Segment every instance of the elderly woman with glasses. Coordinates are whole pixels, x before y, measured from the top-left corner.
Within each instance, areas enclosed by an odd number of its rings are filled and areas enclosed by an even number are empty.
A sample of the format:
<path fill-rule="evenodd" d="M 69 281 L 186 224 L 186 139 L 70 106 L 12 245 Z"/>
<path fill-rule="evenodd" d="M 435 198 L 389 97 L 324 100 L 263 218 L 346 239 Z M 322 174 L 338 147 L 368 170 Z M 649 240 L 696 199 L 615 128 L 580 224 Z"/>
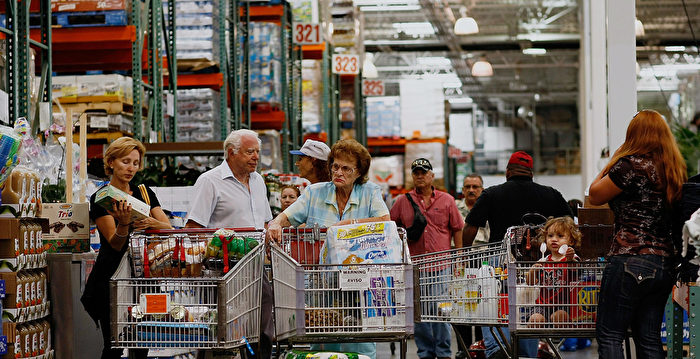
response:
<path fill-rule="evenodd" d="M 269 223 L 267 232 L 269 239 L 279 241 L 281 236 L 281 227 L 290 225 L 297 226 L 301 225 L 327 227 L 358 223 L 390 220 L 390 214 L 382 196 L 381 188 L 377 185 L 368 181 L 367 175 L 370 165 L 371 157 L 366 148 L 352 138 L 339 141 L 332 146 L 328 159 L 331 181 L 313 184 L 307 188 L 301 196 L 285 210 Z M 342 343 L 338 344 L 325 344 L 319 349 L 343 352 L 355 352 L 366 355 L 373 359 L 376 357 L 376 348 L 374 343 Z"/>
<path fill-rule="evenodd" d="M 356 141 L 351 139 L 343 139 L 332 146 L 328 159 L 331 181 L 314 184 L 308 187 L 296 201 L 269 223 L 267 232 L 271 239 L 279 241 L 281 234 L 281 226 L 297 226 L 301 225 L 327 227 L 347 224 L 390 220 L 389 211 L 383 199 L 381 189 L 378 185 L 367 181 L 371 158 L 366 148 Z"/>

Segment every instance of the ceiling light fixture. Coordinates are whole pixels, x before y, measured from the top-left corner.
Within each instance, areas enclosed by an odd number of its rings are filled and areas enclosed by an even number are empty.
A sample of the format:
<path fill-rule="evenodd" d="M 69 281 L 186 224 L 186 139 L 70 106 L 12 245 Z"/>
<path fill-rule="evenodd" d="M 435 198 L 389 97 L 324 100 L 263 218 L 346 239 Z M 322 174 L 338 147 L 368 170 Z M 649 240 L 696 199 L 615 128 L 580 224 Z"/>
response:
<path fill-rule="evenodd" d="M 480 60 L 476 62 L 472 65 L 471 74 L 475 77 L 488 77 L 493 76 L 493 69 L 491 64 L 482 56 Z"/>
<path fill-rule="evenodd" d="M 665 46 L 664 50 L 667 52 L 684 52 L 686 49 L 686 47 L 684 46 Z"/>
<path fill-rule="evenodd" d="M 454 33 L 457 35 L 466 35 L 475 34 L 479 32 L 478 24 L 476 22 L 474 18 L 467 16 L 467 11 L 466 7 L 462 6 L 460 10 L 461 17 L 455 22 L 454 29 Z"/>
<path fill-rule="evenodd" d="M 526 55 L 543 55 L 547 53 L 547 50 L 544 48 L 534 48 L 530 47 L 532 48 L 526 48 L 522 50 L 522 53 Z"/>
<path fill-rule="evenodd" d="M 375 56 L 371 53 L 365 53 L 365 56 L 362 69 L 362 77 L 365 78 L 377 78 L 378 76 L 378 70 L 373 62 L 373 56 Z"/>
<path fill-rule="evenodd" d="M 635 19 L 635 36 L 637 37 L 641 37 L 645 36 L 645 31 L 643 23 L 639 19 Z"/>

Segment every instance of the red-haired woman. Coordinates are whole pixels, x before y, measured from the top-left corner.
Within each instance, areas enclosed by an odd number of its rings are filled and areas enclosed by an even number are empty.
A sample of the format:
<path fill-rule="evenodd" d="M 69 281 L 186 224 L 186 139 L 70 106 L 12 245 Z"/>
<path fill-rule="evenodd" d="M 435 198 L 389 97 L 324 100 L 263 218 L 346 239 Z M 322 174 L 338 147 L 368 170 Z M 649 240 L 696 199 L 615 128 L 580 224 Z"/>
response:
<path fill-rule="evenodd" d="M 608 254 L 610 263 L 605 268 L 601 284 L 596 327 L 599 358 L 623 358 L 622 343 L 628 330 L 631 326 L 638 358 L 664 358 L 665 354 L 662 347 L 660 331 L 663 312 L 674 282 L 674 249 L 671 237 L 672 208 L 680 197 L 682 185 L 687 179 L 686 166 L 670 129 L 664 118 L 654 110 L 642 110 L 634 117 L 628 126 L 625 141 L 616 151 L 608 164 L 592 183 L 589 190 L 590 202 L 595 205 L 608 203 L 615 215 L 615 229 L 613 242 Z"/>

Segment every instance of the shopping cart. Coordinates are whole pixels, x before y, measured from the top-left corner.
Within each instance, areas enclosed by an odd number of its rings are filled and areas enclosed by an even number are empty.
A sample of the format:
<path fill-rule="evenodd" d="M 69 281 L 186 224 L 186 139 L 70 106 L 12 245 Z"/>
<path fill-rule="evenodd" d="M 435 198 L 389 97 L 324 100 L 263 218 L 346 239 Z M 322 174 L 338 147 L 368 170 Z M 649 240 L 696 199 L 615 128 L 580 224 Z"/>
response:
<path fill-rule="evenodd" d="M 265 255 L 264 242 L 264 232 L 251 229 L 234 229 L 236 235 L 222 240 L 226 243 L 240 240 L 249 245 L 247 254 L 241 256 L 233 249 L 225 265 L 219 258 L 207 263 L 204 255 L 209 241 L 214 235 L 215 229 L 184 229 L 180 230 L 157 230 L 133 233 L 130 239 L 130 245 L 133 267 L 132 276 L 115 274 L 110 283 L 112 330 L 112 346 L 120 348 L 154 348 L 229 349 L 246 346 L 259 340 L 261 311 L 261 290 Z M 121 268 L 116 273 L 130 272 Z M 260 245 L 253 246 L 254 241 Z"/>
<path fill-rule="evenodd" d="M 406 358 L 406 339 L 413 334 L 414 318 L 413 269 L 405 240 L 405 230 L 398 228 L 403 244 L 403 263 L 387 264 L 363 264 L 325 265 L 319 264 L 320 251 L 325 240 L 326 228 L 283 228 L 280 246 L 273 245 L 271 252 L 275 301 L 276 334 L 279 341 L 286 340 L 290 343 L 358 342 L 401 341 L 401 357 Z"/>
<path fill-rule="evenodd" d="M 506 280 L 507 250 L 504 244 L 500 242 L 413 256 L 412 261 L 417 270 L 420 293 L 420 322 L 442 322 L 461 325 L 489 326 L 494 336 L 505 338 L 501 328 L 508 324 L 508 309 Z M 507 340 L 501 340 L 502 344 L 507 345 Z M 464 343 L 467 348 L 472 343 Z"/>
<path fill-rule="evenodd" d="M 521 259 L 514 251 L 510 252 L 508 267 L 508 301 L 509 307 L 508 326 L 513 339 L 513 353 L 517 353 L 517 338 L 532 337 L 545 340 L 557 358 L 562 358 L 558 350 L 559 345 L 554 339 L 573 337 L 590 338 L 595 336 L 595 324 L 600 284 L 606 262 L 599 257 L 609 246 L 609 241 L 611 237 L 607 237 L 608 246 L 599 247 L 597 251 L 587 250 L 581 261 L 565 262 L 547 262 Z M 601 237 L 611 233 L 610 226 L 587 226 L 582 228 L 584 244 L 594 239 L 598 241 Z M 511 237 L 506 236 L 506 241 L 511 251 L 518 248 L 511 243 Z"/>

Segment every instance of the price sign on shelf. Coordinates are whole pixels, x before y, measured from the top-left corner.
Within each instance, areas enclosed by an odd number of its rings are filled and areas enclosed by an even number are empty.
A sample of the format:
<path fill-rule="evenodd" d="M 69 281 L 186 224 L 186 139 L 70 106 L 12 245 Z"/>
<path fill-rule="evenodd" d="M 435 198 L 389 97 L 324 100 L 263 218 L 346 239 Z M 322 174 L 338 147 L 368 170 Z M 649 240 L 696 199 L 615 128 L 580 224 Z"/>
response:
<path fill-rule="evenodd" d="M 363 80 L 362 85 L 362 96 L 384 96 L 385 92 L 384 83 L 382 80 Z"/>
<path fill-rule="evenodd" d="M 315 24 L 309 23 L 294 23 L 293 28 L 293 38 L 295 44 L 304 45 L 313 45 L 322 43 L 321 34 L 321 28 L 320 24 L 316 23 Z"/>
<path fill-rule="evenodd" d="M 341 55 L 333 55 L 332 62 L 332 72 L 338 74 L 359 74 L 360 66 L 359 55 L 353 55 L 343 54 Z"/>

